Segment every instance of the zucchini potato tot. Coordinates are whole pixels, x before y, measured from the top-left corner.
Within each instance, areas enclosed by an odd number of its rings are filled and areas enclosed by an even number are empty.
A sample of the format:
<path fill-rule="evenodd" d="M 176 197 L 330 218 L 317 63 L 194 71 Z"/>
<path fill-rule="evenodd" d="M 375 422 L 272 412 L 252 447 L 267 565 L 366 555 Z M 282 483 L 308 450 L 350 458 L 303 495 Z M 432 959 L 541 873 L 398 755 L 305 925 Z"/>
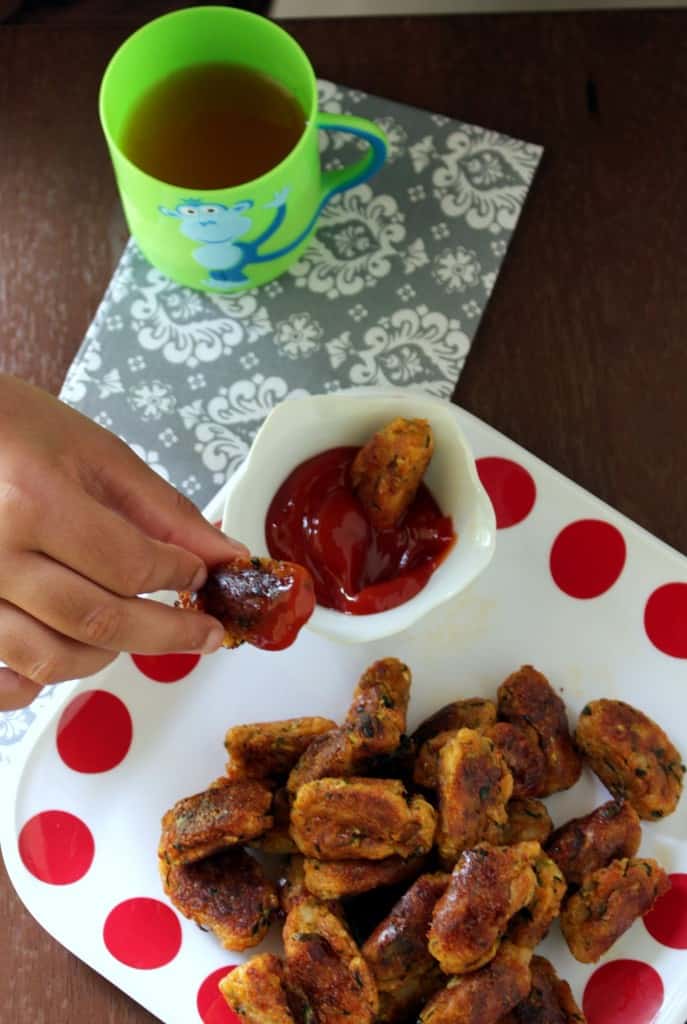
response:
<path fill-rule="evenodd" d="M 536 792 L 528 795 L 544 796 L 569 788 L 577 782 L 581 774 L 582 764 L 581 758 L 574 746 L 569 732 L 565 704 L 549 683 L 545 676 L 529 665 L 525 665 L 508 677 L 498 688 L 498 714 L 500 719 L 520 727 L 529 726 L 537 735 L 540 747 L 546 760 L 546 772 Z"/>
<path fill-rule="evenodd" d="M 558 864 L 569 885 L 582 885 L 586 877 L 614 860 L 634 857 L 639 848 L 642 834 L 640 820 L 635 810 L 627 801 L 610 800 L 589 814 L 569 821 L 554 832 L 546 844 L 546 853 Z"/>
<path fill-rule="evenodd" d="M 397 749 L 406 730 L 406 720 L 412 677 L 409 667 L 396 658 L 385 658 L 374 662 L 362 675 L 354 691 L 352 700 L 343 725 L 354 748 L 365 760 L 391 754 Z"/>
<path fill-rule="evenodd" d="M 354 860 L 324 861 L 311 858 L 304 858 L 304 883 L 309 893 L 322 900 L 334 900 L 361 894 L 382 887 L 395 885 L 416 877 L 422 869 L 425 860 L 425 856 L 413 857 L 405 859 L 397 855 L 378 860 Z"/>
<path fill-rule="evenodd" d="M 278 957 L 272 954 L 261 954 L 234 968 L 219 984 L 219 989 L 227 1004 L 241 1020 L 245 1024 L 300 1024 L 291 1013 L 288 1000 L 283 963 Z"/>
<path fill-rule="evenodd" d="M 496 706 L 492 701 L 480 698 L 468 698 L 452 702 L 441 708 L 420 724 L 411 737 L 417 749 L 413 778 L 416 784 L 425 788 L 436 789 L 438 782 L 439 753 L 444 744 L 461 728 L 467 728 L 479 731 L 487 728 L 496 722 Z"/>
<path fill-rule="evenodd" d="M 407 797 L 402 783 L 397 780 L 384 780 L 352 777 L 347 779 L 326 778 L 307 783 L 299 788 L 291 812 L 291 835 L 301 853 L 308 857 L 324 860 L 380 860 L 396 855 L 406 858 L 417 857 L 428 853 L 433 844 L 436 827 L 436 813 L 429 803 L 419 796 Z"/>
<path fill-rule="evenodd" d="M 394 754 L 399 747 L 406 728 L 406 717 L 412 676 L 409 667 L 396 658 L 385 658 L 375 662 L 364 672 L 355 689 L 350 707 L 343 725 L 315 738 L 300 757 L 289 775 L 288 790 L 293 795 L 306 783 L 322 778 L 337 778 L 355 775 L 366 770 L 377 758 Z"/>
<path fill-rule="evenodd" d="M 299 901 L 288 913 L 283 930 L 287 985 L 291 993 L 297 1020 L 313 1021 L 318 1024 L 373 1024 L 378 1011 L 378 998 L 376 986 L 370 969 L 344 923 L 328 908 L 315 899 Z"/>
<path fill-rule="evenodd" d="M 573 956 L 582 963 L 594 963 L 629 929 L 636 919 L 647 913 L 659 897 L 670 889 L 670 881 L 665 871 L 655 860 L 624 858 L 614 861 L 609 865 L 594 872 L 586 878 L 581 888 L 567 900 L 560 917 L 561 929 Z"/>
<path fill-rule="evenodd" d="M 455 867 L 445 892 L 435 906 L 428 935 L 428 949 L 446 974 L 457 975 L 475 971 L 494 957 L 509 923 L 516 913 L 531 903 L 535 895 L 537 881 L 533 865 L 542 854 L 538 843 L 524 843 L 511 847 L 495 847 L 485 843 L 464 852 Z"/>
<path fill-rule="evenodd" d="M 456 700 L 440 708 L 421 723 L 413 733 L 411 737 L 419 748 L 426 742 L 441 733 L 454 732 L 462 728 L 468 728 L 476 730 L 485 729 L 494 724 L 497 716 L 496 707 L 493 701 L 483 698 L 476 697 Z"/>
<path fill-rule="evenodd" d="M 512 845 L 519 842 L 532 841 L 539 842 L 542 846 L 550 835 L 553 828 L 553 823 L 546 807 L 539 799 L 530 798 L 511 798 L 506 807 L 508 820 L 504 828 L 501 840 L 501 845 Z"/>
<path fill-rule="evenodd" d="M 529 995 L 498 1023 L 501 1024 L 586 1024 L 586 1018 L 574 1000 L 569 984 L 558 977 L 551 963 L 543 957 L 533 956 L 530 965 L 532 983 Z"/>
<path fill-rule="evenodd" d="M 301 566 L 293 563 L 266 558 L 237 558 L 212 566 L 205 584 L 194 594 L 185 590 L 179 594 L 179 606 L 204 612 L 214 617 L 224 626 L 225 632 L 222 646 L 231 649 L 237 648 L 245 642 L 266 650 L 280 650 L 291 645 L 312 614 L 316 603 L 313 582 L 309 572 Z"/>
<path fill-rule="evenodd" d="M 493 959 L 483 967 L 471 973 L 451 978 L 446 986 L 429 1001 L 419 1015 L 418 1024 L 497 1024 L 504 1016 L 527 996 L 531 987 L 531 975 L 529 965 L 532 955 L 532 950 L 503 941 Z"/>
<path fill-rule="evenodd" d="M 165 891 L 173 904 L 182 914 L 203 928 L 211 930 L 226 949 L 238 951 L 258 945 L 264 937 L 279 904 L 276 888 L 266 877 L 259 863 L 242 849 L 231 849 L 190 864 L 170 865 L 161 860 L 159 864 Z"/>
<path fill-rule="evenodd" d="M 649 820 L 662 818 L 674 812 L 682 792 L 685 770 L 680 754 L 661 727 L 641 711 L 622 701 L 605 699 L 598 699 L 587 704 L 580 715 L 575 736 L 577 744 L 593 770 L 614 796 L 625 799 L 633 806 L 640 818 Z"/>
<path fill-rule="evenodd" d="M 285 869 L 278 881 L 279 901 L 282 912 L 285 916 L 298 904 L 302 902 L 312 902 L 314 898 L 312 894 L 305 884 L 305 858 L 299 854 L 291 855 Z M 335 899 L 322 901 L 334 915 L 343 920 L 344 916 L 341 904 Z"/>
<path fill-rule="evenodd" d="M 284 786 L 274 791 L 272 805 L 273 824 L 265 833 L 249 841 L 248 845 L 267 854 L 282 856 L 296 853 L 297 849 L 290 835 L 290 801 L 288 792 Z"/>
<path fill-rule="evenodd" d="M 513 796 L 517 798 L 536 797 L 546 795 L 547 785 L 547 762 L 536 732 L 530 725 L 505 722 L 497 722 L 483 731 L 490 738 L 503 757 L 513 777 Z"/>
<path fill-rule="evenodd" d="M 508 930 L 508 939 L 515 944 L 533 949 L 546 937 L 554 919 L 559 916 L 561 905 L 567 888 L 565 879 L 558 865 L 545 854 L 541 852 L 534 861 L 535 887 L 532 898 L 511 920 Z"/>
<path fill-rule="evenodd" d="M 254 779 L 280 780 L 288 774 L 300 757 L 315 738 L 335 728 L 337 724 L 332 720 L 320 717 L 302 717 L 280 721 L 249 724 L 234 726 L 227 731 L 224 742 L 229 758 L 226 768 L 227 778 L 231 780 Z"/>
<path fill-rule="evenodd" d="M 396 418 L 376 434 L 358 451 L 351 468 L 351 480 L 354 492 L 360 501 L 369 522 L 378 530 L 392 529 L 399 524 L 413 500 L 432 457 L 434 449 L 433 433 L 427 420 Z"/>
<path fill-rule="evenodd" d="M 361 951 L 373 973 L 379 994 L 379 1011 L 378 1020 L 384 1024 L 395 1024 L 406 1021 L 441 987 L 445 980 L 438 964 L 428 950 L 427 935 L 435 905 L 446 890 L 450 877 L 447 873 L 423 874 L 406 892 L 363 944 Z"/>
<path fill-rule="evenodd" d="M 252 840 L 268 831 L 274 822 L 271 816 L 272 794 L 262 783 L 250 780 L 236 782 L 220 779 L 206 791 L 181 799 L 162 817 L 162 831 L 158 852 L 160 858 L 171 865 L 192 863 L 226 848 Z"/>
<path fill-rule="evenodd" d="M 440 751 L 438 785 L 439 819 L 437 834 L 437 843 L 442 863 L 448 869 L 452 868 L 463 850 L 471 848 L 482 842 L 498 844 L 507 821 L 506 806 L 512 794 L 512 777 L 503 758 L 490 739 L 475 730 L 461 729 L 444 744 Z"/>

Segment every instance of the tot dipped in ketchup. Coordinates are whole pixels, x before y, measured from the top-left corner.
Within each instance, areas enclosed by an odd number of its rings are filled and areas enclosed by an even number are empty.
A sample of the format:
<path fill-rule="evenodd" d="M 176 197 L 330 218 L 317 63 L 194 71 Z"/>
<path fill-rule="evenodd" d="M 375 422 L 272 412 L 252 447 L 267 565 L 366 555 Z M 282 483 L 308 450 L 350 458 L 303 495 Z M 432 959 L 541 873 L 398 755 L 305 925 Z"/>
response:
<path fill-rule="evenodd" d="M 421 590 L 457 540 L 451 518 L 444 515 L 422 479 L 432 457 L 434 442 L 428 421 L 397 418 L 380 431 L 363 448 L 343 447 L 331 449 L 305 461 L 290 474 L 274 496 L 267 514 L 265 530 L 270 555 L 303 565 L 312 577 L 318 604 L 344 613 L 361 615 L 387 611 L 411 599 Z"/>
<path fill-rule="evenodd" d="M 315 598 L 312 579 L 306 569 L 298 565 L 261 558 L 236 558 L 212 567 L 204 585 L 195 595 L 184 591 L 180 595 L 180 606 L 200 610 L 218 619 L 225 628 L 224 647 L 235 648 L 246 642 L 265 650 L 281 650 L 291 645 L 314 610 Z"/>

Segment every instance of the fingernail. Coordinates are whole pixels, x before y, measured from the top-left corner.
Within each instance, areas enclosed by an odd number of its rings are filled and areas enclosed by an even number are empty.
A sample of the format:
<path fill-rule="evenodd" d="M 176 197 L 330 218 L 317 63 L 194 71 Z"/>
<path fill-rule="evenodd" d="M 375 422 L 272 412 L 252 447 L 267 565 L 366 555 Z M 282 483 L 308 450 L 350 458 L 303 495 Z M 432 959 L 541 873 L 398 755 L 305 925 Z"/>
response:
<path fill-rule="evenodd" d="M 212 627 L 208 633 L 201 649 L 204 654 L 209 654 L 214 652 L 219 649 L 224 639 L 225 632 L 223 628 L 219 623 L 218 625 Z"/>
<path fill-rule="evenodd" d="M 194 592 L 198 591 L 203 586 L 207 579 L 207 570 L 205 566 L 201 565 L 195 574 L 189 586 L 189 589 Z"/>

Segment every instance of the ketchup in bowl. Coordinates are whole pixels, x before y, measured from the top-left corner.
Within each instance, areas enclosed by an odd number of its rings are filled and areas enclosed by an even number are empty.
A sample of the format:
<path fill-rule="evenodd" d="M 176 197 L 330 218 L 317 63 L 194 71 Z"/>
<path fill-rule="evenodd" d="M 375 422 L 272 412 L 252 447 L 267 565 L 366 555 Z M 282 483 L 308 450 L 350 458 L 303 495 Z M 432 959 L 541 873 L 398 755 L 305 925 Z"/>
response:
<path fill-rule="evenodd" d="M 425 586 L 432 574 L 451 549 L 456 539 L 451 518 L 443 514 L 428 488 L 422 483 L 399 524 L 392 529 L 377 529 L 370 524 L 351 484 L 351 466 L 359 449 L 354 447 L 338 447 L 312 457 L 297 467 L 281 485 L 269 507 L 264 528 L 271 557 L 294 562 L 307 568 L 313 579 L 317 601 L 322 606 L 349 614 L 362 615 L 387 611 L 411 599 Z"/>

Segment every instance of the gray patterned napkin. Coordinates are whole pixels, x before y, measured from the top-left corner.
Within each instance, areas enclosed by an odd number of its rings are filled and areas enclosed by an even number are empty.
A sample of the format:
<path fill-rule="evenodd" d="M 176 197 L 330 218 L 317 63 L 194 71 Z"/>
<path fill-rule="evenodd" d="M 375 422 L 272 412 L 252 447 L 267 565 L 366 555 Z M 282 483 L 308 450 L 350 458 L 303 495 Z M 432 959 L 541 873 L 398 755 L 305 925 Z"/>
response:
<path fill-rule="evenodd" d="M 320 110 L 353 113 L 375 120 L 387 133 L 390 145 L 388 162 L 371 182 L 339 195 L 324 209 L 315 238 L 297 264 L 278 280 L 246 293 L 209 295 L 175 284 L 148 264 L 130 240 L 65 381 L 60 397 L 125 439 L 153 469 L 203 507 L 245 457 L 257 429 L 272 407 L 288 396 L 369 384 L 416 387 L 447 399 L 451 395 L 495 281 L 542 153 L 538 146 L 324 81 L 319 83 Z M 350 135 L 321 133 L 323 167 L 337 168 L 357 157 L 357 143 Z M 21 739 L 37 713 L 33 708 L 0 716 L 0 764 L 8 747 Z"/>

